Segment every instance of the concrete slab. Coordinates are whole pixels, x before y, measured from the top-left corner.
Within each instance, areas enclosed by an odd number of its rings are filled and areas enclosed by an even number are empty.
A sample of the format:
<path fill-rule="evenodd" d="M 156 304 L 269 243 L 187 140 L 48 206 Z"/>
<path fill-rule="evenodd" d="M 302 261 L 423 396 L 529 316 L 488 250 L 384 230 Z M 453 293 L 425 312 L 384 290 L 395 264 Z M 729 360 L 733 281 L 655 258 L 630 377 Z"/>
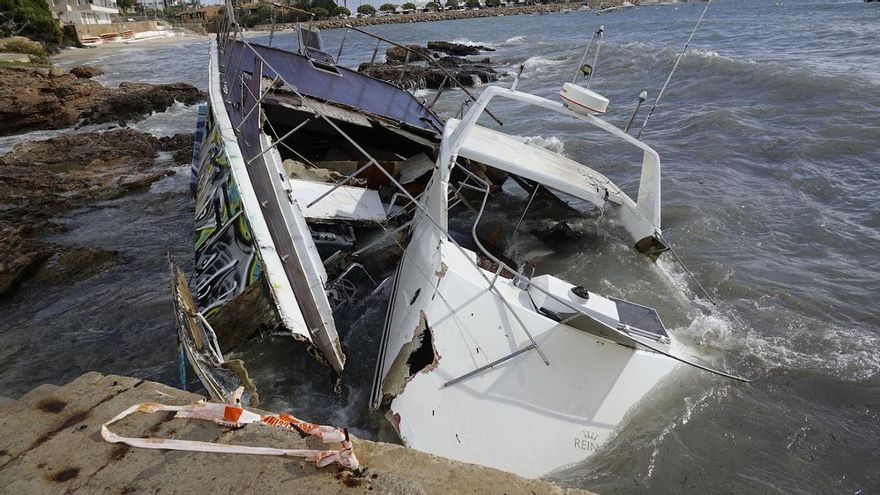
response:
<path fill-rule="evenodd" d="M 352 493 L 432 494 L 439 493 L 573 494 L 586 492 L 562 489 L 547 482 L 525 479 L 493 469 L 457 462 L 393 445 L 355 439 L 355 452 L 367 470 L 362 478 L 334 466 L 318 469 L 309 463 L 289 458 L 134 449 L 124 445 L 107 443 L 100 437 L 100 425 L 133 404 L 152 401 L 168 404 L 187 404 L 200 400 L 200 396 L 156 383 L 126 377 L 88 373 L 61 388 L 45 387 L 0 407 L 0 484 L 7 493 L 234 493 L 293 493 L 297 494 Z M 290 432 L 255 424 L 234 431 L 205 421 L 172 419 L 173 413 L 135 414 L 114 425 L 112 430 L 123 436 L 147 436 L 207 441 L 246 445 L 292 448 L 315 448 L 323 445 L 313 439 L 305 440 Z"/>

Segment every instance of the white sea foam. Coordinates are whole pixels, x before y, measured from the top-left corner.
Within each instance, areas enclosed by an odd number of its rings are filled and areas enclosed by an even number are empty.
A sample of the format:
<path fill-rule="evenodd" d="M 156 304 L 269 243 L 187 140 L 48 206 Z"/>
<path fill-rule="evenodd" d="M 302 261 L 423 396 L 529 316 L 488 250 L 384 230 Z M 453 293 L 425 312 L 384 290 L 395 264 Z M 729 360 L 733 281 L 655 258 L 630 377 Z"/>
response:
<path fill-rule="evenodd" d="M 413 92 L 413 96 L 417 98 L 425 98 L 430 95 L 432 95 L 436 92 L 434 90 L 424 89 L 417 89 Z"/>
<path fill-rule="evenodd" d="M 555 64 L 558 62 L 547 57 L 537 56 L 532 56 L 525 61 L 522 65 L 524 66 L 525 70 L 531 70 Z"/>
<path fill-rule="evenodd" d="M 465 38 L 458 38 L 451 41 L 451 43 L 470 46 L 483 46 L 489 48 L 496 48 L 497 46 L 496 44 L 485 42 L 478 42 Z"/>
<path fill-rule="evenodd" d="M 740 63 L 752 65 L 757 64 L 756 60 L 750 59 L 737 59 L 724 55 L 719 54 L 717 51 L 711 50 L 703 50 L 692 48 L 687 51 L 685 56 L 697 57 L 709 59 L 717 59 L 735 63 Z"/>
<path fill-rule="evenodd" d="M 510 46 L 519 45 L 525 42 L 527 37 L 523 36 L 516 36 L 509 38 L 500 44 L 502 45 L 500 46 Z"/>
<path fill-rule="evenodd" d="M 539 146 L 554 152 L 561 154 L 564 152 L 564 142 L 555 136 L 551 136 L 546 138 L 537 134 L 536 136 L 515 136 L 528 144 Z"/>

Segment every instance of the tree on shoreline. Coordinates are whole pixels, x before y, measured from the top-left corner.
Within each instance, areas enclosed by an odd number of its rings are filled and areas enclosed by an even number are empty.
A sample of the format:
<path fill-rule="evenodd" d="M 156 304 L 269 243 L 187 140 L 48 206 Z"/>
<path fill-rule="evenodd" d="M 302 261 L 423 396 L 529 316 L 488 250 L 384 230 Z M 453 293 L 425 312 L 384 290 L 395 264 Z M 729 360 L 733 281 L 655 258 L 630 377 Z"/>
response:
<path fill-rule="evenodd" d="M 357 7 L 357 13 L 370 16 L 375 14 L 376 12 L 376 8 L 369 4 L 363 4 Z"/>
<path fill-rule="evenodd" d="M 46 0 L 0 0 L 0 36 L 21 35 L 42 43 L 50 51 L 56 50 L 62 40 L 62 33 L 57 21 L 53 19 Z"/>
<path fill-rule="evenodd" d="M 446 8 L 449 8 L 454 9 L 459 7 L 459 3 L 458 0 L 447 0 L 445 4 Z"/>
<path fill-rule="evenodd" d="M 390 3 L 386 3 L 382 5 L 381 5 L 379 9 L 380 11 L 385 12 L 393 12 L 395 11 L 397 7 L 395 4 Z"/>

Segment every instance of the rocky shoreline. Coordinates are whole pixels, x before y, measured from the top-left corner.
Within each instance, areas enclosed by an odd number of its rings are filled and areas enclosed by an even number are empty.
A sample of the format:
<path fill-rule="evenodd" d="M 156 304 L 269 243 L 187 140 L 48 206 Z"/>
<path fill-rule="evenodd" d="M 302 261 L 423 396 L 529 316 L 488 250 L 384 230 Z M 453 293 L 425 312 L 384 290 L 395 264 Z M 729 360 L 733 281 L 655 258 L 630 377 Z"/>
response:
<path fill-rule="evenodd" d="M 53 67 L 0 67 L 0 136 L 16 134 L 45 129 L 60 129 L 80 125 L 117 122 L 121 124 L 142 118 L 153 112 L 164 112 L 176 101 L 187 104 L 193 104 L 206 99 L 205 94 L 191 85 L 181 83 L 156 85 L 127 82 L 120 84 L 118 88 L 108 88 L 89 78 L 100 73 L 99 69 L 88 67 L 76 67 L 69 72 Z"/>
<path fill-rule="evenodd" d="M 347 26 L 360 27 L 388 24 L 394 24 L 418 22 L 428 22 L 514 15 L 545 14 L 579 9 L 583 5 L 579 2 L 571 2 L 569 3 L 558 3 L 504 7 L 485 8 L 477 10 L 453 10 L 438 12 L 404 14 L 406 15 L 392 15 L 351 19 L 329 19 L 312 22 L 312 26 L 323 29 L 343 28 Z M 274 29 L 293 29 L 296 24 L 286 24 L 284 25 L 276 25 Z M 269 30 L 273 27 L 269 24 L 256 26 L 255 30 Z"/>
<path fill-rule="evenodd" d="M 173 173 L 172 166 L 188 164 L 192 150 L 194 133 L 159 139 L 149 134 L 122 127 L 105 131 L 66 133 L 51 139 L 20 143 L 0 158 L 0 235 L 5 240 L 0 246 L 0 298 L 31 277 L 52 285 L 86 278 L 118 261 L 118 253 L 89 246 L 66 248 L 44 241 L 45 236 L 65 230 L 54 219 L 65 212 L 99 201 L 113 199 L 143 188 Z M 126 123 L 169 108 L 176 100 L 189 105 L 205 100 L 205 94 L 188 84 L 155 85 L 125 82 L 118 88 L 108 88 L 90 79 L 100 69 L 77 67 L 67 74 L 56 68 L 0 68 L 0 135 L 9 135 L 38 130 L 67 128 L 88 123 Z M 160 152 L 171 154 L 171 158 L 160 158 Z"/>
<path fill-rule="evenodd" d="M 428 41 L 425 47 L 417 45 L 409 45 L 405 48 L 393 46 L 386 50 L 386 61 L 381 63 L 361 63 L 357 71 L 375 78 L 387 81 L 405 88 L 428 89 L 450 88 L 456 86 L 455 82 L 468 87 L 496 81 L 502 76 L 492 68 L 490 57 L 476 60 L 467 57 L 495 50 L 485 46 L 467 45 L 443 41 Z M 436 65 L 425 63 L 429 61 L 436 61 Z"/>

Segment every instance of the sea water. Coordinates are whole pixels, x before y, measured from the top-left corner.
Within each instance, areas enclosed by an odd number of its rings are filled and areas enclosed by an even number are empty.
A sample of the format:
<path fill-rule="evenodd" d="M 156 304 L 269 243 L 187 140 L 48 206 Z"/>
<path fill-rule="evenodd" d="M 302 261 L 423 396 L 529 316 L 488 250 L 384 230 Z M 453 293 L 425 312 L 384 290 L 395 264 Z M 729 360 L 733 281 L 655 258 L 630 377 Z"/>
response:
<path fill-rule="evenodd" d="M 656 306 L 678 342 L 676 352 L 755 380 L 745 385 L 682 367 L 627 418 L 621 432 L 592 459 L 550 476 L 560 484 L 608 492 L 876 493 L 880 488 L 880 203 L 880 5 L 857 2 L 774 1 L 714 1 L 643 137 L 662 156 L 663 234 L 718 303 L 709 303 L 670 255 L 655 264 L 633 252 L 619 226 L 599 214 L 582 217 L 551 203 L 534 203 L 520 230 L 527 233 L 565 219 L 582 237 L 548 245 L 525 233 L 509 240 L 508 255 L 534 260 L 540 269 L 606 294 Z M 192 207 L 184 168 L 145 191 L 73 211 L 62 218 L 69 230 L 48 240 L 61 244 L 119 250 L 122 264 L 69 288 L 27 285 L 0 304 L 0 395 L 18 395 L 43 382 L 62 383 L 89 369 L 178 384 L 176 342 L 165 257 L 168 251 L 189 270 L 192 265 Z M 406 44 L 445 39 L 494 47 L 488 55 L 506 76 L 498 84 L 507 85 L 520 64 L 525 67 L 518 88 L 551 98 L 574 76 L 584 47 L 600 24 L 605 26 L 605 40 L 591 87 L 611 99 L 608 121 L 624 126 L 642 89 L 650 95 L 634 125 L 639 126 L 701 12 L 702 4 L 664 7 L 643 7 L 601 16 L 581 12 L 377 26 L 370 31 Z M 345 379 L 337 390 L 327 370 L 307 360 L 293 360 L 290 339 L 268 335 L 237 353 L 257 376 L 267 409 L 286 409 L 311 420 L 352 426 L 360 436 L 384 438 L 383 422 L 366 407 L 383 308 L 368 301 L 352 309 L 356 322 L 343 336 L 349 360 Z M 637 186 L 638 158 L 569 118 L 496 100 L 490 109 L 502 118 L 505 130 L 600 169 L 632 194 Z M 91 62 L 104 68 L 103 83 L 184 81 L 207 88 L 207 40 L 203 39 L 67 51 L 57 59 L 63 67 Z M 159 135 L 193 131 L 196 108 L 177 106 L 132 126 Z M 502 221 L 528 200 L 516 187 L 495 197 L 487 221 Z M 353 67 L 371 56 L 374 43 L 349 34 L 341 63 Z M 461 94 L 451 90 L 436 107 L 446 116 L 458 109 Z M 334 54 L 343 33 L 325 31 L 325 43 Z M 292 33 L 279 33 L 275 43 L 292 47 Z M 3 150 L 24 138 L 0 139 Z"/>

